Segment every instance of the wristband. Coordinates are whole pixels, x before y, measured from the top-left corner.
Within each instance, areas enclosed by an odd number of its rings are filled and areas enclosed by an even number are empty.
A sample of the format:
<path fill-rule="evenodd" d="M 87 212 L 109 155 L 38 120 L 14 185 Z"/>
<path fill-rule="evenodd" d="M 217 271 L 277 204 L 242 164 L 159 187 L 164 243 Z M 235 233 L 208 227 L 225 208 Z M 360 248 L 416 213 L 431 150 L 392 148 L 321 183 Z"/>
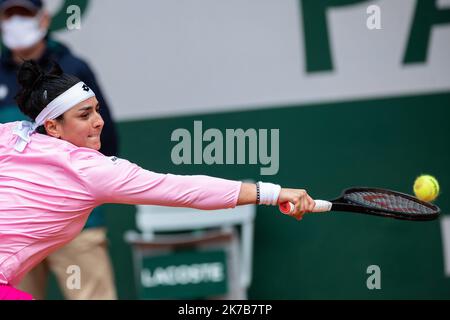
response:
<path fill-rule="evenodd" d="M 273 206 L 277 205 L 278 200 L 281 189 L 281 186 L 270 183 L 258 182 L 257 185 L 257 201 L 260 200 L 258 204 L 267 205 L 273 205 Z M 258 189 L 259 191 L 259 200 L 258 198 Z"/>

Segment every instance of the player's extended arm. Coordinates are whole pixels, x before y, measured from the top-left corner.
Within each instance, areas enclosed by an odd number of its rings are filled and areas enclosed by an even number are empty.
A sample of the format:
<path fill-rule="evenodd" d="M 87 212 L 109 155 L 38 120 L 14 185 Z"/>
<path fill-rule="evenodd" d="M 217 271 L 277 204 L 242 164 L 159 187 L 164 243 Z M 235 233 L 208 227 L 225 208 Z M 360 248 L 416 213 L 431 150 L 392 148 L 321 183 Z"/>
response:
<path fill-rule="evenodd" d="M 237 205 L 256 204 L 257 194 L 255 184 L 212 177 L 203 175 L 187 176 L 157 173 L 143 169 L 125 159 L 109 158 L 92 151 L 81 148 L 71 153 L 73 166 L 79 170 L 79 176 L 83 178 L 86 188 L 93 197 L 96 205 L 107 203 L 141 204 L 184 207 L 188 207 L 206 210 L 232 208 Z M 288 214 L 298 219 L 306 212 L 311 211 L 314 206 L 314 202 L 307 194 L 305 190 L 299 189 L 287 189 L 273 184 L 259 182 L 260 190 L 260 204 L 275 205 L 288 201 L 294 204 L 295 209 Z"/>
<path fill-rule="evenodd" d="M 251 183 L 242 183 L 238 199 L 237 205 L 241 205 L 254 204 L 256 203 L 256 185 Z"/>

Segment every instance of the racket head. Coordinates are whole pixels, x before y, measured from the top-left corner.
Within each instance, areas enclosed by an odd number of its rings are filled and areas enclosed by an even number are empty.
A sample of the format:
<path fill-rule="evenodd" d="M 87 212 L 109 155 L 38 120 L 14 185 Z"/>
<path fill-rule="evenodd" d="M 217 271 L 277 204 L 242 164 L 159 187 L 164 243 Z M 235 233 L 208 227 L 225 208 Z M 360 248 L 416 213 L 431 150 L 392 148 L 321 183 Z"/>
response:
<path fill-rule="evenodd" d="M 405 220 L 414 220 L 418 221 L 433 220 L 438 218 L 440 213 L 439 207 L 427 202 L 422 201 L 410 195 L 403 193 L 386 189 L 379 188 L 357 187 L 353 187 L 344 190 L 340 197 L 332 201 L 334 210 L 350 211 Z"/>

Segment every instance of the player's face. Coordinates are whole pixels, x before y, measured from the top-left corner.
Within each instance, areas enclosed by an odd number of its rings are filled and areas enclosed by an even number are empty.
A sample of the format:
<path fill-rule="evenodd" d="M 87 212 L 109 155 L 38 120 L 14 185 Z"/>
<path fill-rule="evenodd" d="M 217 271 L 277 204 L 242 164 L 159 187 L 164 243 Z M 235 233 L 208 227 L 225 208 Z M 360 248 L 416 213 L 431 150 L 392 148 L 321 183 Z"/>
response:
<path fill-rule="evenodd" d="M 59 122 L 58 130 L 61 139 L 65 140 L 79 147 L 84 147 L 99 150 L 101 146 L 100 136 L 104 125 L 104 122 L 99 112 L 99 104 L 95 96 L 80 103 L 66 112 L 64 114 L 64 119 Z"/>

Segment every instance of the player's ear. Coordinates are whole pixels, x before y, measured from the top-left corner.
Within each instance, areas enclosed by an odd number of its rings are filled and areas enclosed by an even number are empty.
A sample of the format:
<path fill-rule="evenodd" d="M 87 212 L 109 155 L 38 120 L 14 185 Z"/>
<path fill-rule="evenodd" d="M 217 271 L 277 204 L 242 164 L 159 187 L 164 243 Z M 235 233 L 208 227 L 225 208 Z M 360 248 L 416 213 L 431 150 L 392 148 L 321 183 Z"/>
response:
<path fill-rule="evenodd" d="M 56 120 L 46 120 L 44 124 L 44 127 L 48 135 L 59 139 L 61 136 L 61 127 L 58 121 Z"/>

